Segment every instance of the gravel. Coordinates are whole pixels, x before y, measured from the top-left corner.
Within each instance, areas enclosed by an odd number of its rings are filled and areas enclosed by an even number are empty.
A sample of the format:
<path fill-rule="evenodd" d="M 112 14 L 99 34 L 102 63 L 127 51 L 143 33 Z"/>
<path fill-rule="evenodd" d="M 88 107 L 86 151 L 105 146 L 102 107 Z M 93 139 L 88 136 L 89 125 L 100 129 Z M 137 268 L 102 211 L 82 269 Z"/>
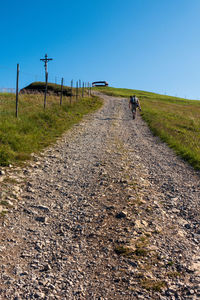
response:
<path fill-rule="evenodd" d="M 2 184 L 1 200 L 8 201 L 7 208 L 0 204 L 1 212 L 5 209 L 5 216 L 1 218 L 0 251 L 1 268 L 0 275 L 0 299 L 7 299 L 154 299 L 200 299 L 200 263 L 199 246 L 200 230 L 199 215 L 200 175 L 178 157 L 163 143 L 157 138 L 153 136 L 138 114 L 136 120 L 131 120 L 131 113 L 128 108 L 128 100 L 101 95 L 104 99 L 104 106 L 97 112 L 88 116 L 79 124 L 62 136 L 55 145 L 47 149 L 39 155 L 32 154 L 33 160 L 23 167 L 2 168 L 1 173 L 5 178 Z"/>

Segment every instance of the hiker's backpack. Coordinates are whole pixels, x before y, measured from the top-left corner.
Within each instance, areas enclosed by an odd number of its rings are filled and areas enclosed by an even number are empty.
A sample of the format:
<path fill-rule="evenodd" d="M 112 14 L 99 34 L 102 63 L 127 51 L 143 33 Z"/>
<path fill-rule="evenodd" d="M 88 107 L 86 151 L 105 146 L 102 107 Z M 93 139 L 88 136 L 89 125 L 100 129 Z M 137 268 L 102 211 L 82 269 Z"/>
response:
<path fill-rule="evenodd" d="M 135 96 L 132 96 L 130 101 L 132 105 L 137 106 L 138 106 L 138 103 Z"/>

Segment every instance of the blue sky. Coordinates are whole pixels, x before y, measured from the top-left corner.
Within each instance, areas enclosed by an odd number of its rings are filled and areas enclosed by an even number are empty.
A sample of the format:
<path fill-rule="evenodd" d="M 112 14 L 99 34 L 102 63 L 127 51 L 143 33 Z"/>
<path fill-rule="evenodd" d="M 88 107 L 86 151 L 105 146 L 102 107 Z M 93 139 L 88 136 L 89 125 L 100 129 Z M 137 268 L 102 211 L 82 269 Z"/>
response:
<path fill-rule="evenodd" d="M 104 0 L 100 1 L 94 0 L 74 1 L 62 0 L 52 1 L 41 0 L 29 1 L 20 0 L 16 1 L 5 1 L 1 3 L 1 21 L 0 31 L 1 43 L 0 52 L 1 56 L 0 63 L 0 87 L 15 87 L 16 75 L 16 64 L 20 63 L 20 88 L 33 81 L 44 79 L 44 70 L 43 63 L 39 60 L 46 54 L 54 59 L 49 64 L 49 78 L 51 82 L 59 82 L 64 76 L 65 84 L 69 85 L 71 79 L 88 81 L 107 80 L 111 86 L 138 89 L 196 99 L 200 99 L 200 0 Z"/>

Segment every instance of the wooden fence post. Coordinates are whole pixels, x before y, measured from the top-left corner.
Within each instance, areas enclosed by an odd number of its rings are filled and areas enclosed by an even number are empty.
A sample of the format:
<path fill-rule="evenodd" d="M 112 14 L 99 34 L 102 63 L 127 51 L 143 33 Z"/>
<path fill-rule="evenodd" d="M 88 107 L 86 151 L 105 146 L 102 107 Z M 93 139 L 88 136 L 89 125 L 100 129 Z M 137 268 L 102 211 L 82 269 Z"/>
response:
<path fill-rule="evenodd" d="M 84 81 L 82 84 L 82 99 L 84 96 Z"/>
<path fill-rule="evenodd" d="M 70 102 L 70 106 L 72 104 L 73 90 L 73 80 L 71 80 L 71 89 Z"/>
<path fill-rule="evenodd" d="M 61 90 L 60 103 L 60 107 L 62 105 L 62 101 L 63 91 L 63 77 L 61 80 Z"/>
<path fill-rule="evenodd" d="M 81 80 L 79 78 L 79 89 L 80 99 L 81 97 Z"/>
<path fill-rule="evenodd" d="M 48 83 L 48 72 L 45 73 L 46 77 L 45 75 L 46 80 L 45 89 L 44 102 L 44 110 L 46 107 L 46 99 L 47 95 Z"/>
<path fill-rule="evenodd" d="M 16 88 L 16 118 L 18 118 L 18 90 L 19 76 L 19 64 L 17 64 L 17 73 Z"/>
<path fill-rule="evenodd" d="M 76 83 L 76 102 L 78 99 L 78 80 Z"/>

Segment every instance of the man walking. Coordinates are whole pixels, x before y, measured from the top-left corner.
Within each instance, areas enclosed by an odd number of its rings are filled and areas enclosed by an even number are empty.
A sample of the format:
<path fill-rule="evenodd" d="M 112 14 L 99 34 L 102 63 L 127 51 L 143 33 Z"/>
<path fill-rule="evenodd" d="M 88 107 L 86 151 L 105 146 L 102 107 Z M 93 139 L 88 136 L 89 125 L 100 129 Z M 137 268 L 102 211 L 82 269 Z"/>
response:
<path fill-rule="evenodd" d="M 133 117 L 134 120 L 136 118 L 136 114 L 137 106 L 141 112 L 141 108 L 139 100 L 135 95 L 132 96 L 130 96 L 129 105 L 129 109 L 132 111 Z"/>

